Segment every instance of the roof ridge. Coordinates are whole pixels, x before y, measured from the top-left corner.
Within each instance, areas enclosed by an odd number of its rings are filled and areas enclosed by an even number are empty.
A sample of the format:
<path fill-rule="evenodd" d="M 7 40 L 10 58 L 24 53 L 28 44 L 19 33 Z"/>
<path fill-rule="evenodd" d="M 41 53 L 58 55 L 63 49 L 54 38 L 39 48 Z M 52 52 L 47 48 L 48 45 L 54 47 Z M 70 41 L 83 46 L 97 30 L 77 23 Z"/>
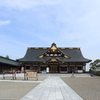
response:
<path fill-rule="evenodd" d="M 50 49 L 52 47 L 28 47 L 28 49 Z M 80 49 L 80 47 L 57 47 L 57 49 Z"/>
<path fill-rule="evenodd" d="M 9 60 L 16 62 L 17 62 L 17 61 L 9 58 L 9 59 L 5 57 L 1 56 L 0 57 L 1 58 L 3 58 Z"/>

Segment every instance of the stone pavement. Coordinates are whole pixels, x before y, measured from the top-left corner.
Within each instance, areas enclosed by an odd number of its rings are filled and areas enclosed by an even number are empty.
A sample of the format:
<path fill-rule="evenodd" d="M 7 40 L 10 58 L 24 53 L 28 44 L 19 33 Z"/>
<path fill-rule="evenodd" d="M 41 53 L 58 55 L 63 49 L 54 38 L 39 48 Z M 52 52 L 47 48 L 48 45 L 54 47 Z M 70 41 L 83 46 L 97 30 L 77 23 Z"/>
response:
<path fill-rule="evenodd" d="M 59 78 L 61 77 L 52 76 L 54 77 L 50 76 L 47 78 L 32 90 L 21 99 L 19 100 L 83 100 L 80 96 L 67 85 L 64 81 Z"/>

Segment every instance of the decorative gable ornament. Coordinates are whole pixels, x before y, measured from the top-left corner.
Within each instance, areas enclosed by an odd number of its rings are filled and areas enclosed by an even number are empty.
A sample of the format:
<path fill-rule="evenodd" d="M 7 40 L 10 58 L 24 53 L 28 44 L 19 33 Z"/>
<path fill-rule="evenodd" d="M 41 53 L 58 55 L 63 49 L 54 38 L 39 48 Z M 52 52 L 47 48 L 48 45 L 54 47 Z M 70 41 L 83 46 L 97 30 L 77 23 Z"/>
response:
<path fill-rule="evenodd" d="M 52 63 L 53 62 L 57 61 L 57 59 L 51 59 Z"/>
<path fill-rule="evenodd" d="M 54 42 L 51 47 L 51 49 L 54 53 L 57 49 L 56 44 Z"/>
<path fill-rule="evenodd" d="M 44 56 L 42 55 L 40 56 L 38 57 L 41 58 Z"/>

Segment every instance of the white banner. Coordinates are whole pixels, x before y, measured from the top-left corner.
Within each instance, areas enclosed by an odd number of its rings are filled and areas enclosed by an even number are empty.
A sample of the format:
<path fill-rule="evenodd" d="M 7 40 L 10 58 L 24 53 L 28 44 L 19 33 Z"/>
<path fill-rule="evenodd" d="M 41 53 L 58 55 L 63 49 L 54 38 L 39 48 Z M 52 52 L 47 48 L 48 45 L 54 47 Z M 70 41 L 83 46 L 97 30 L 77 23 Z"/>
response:
<path fill-rule="evenodd" d="M 47 73 L 49 73 L 49 67 L 47 67 L 46 70 Z"/>

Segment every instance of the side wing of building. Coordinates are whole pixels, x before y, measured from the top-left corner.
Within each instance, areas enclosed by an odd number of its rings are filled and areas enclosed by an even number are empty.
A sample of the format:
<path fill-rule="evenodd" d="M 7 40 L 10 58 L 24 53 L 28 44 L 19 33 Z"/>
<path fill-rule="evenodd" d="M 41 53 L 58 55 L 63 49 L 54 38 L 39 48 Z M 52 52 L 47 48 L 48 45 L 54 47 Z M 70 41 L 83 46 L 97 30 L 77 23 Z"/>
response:
<path fill-rule="evenodd" d="M 0 56 L 0 73 L 2 73 L 4 69 L 5 70 L 9 70 L 9 71 L 17 69 L 16 70 L 20 67 L 21 67 L 21 63 L 18 62 L 10 59 L 8 59 L 4 57 Z"/>

